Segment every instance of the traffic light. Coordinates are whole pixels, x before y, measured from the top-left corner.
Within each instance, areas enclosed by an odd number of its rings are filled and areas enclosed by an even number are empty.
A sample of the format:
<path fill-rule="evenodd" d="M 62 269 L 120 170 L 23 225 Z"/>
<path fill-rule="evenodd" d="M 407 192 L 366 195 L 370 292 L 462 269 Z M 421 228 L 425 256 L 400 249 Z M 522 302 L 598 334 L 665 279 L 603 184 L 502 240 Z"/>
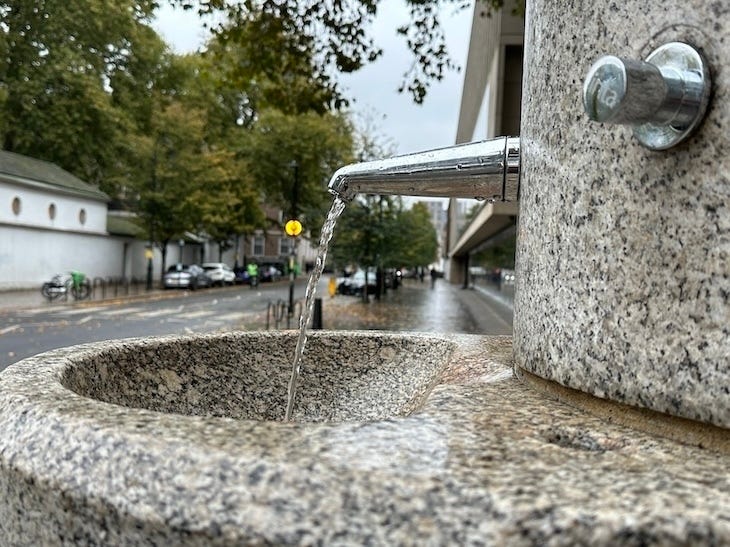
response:
<path fill-rule="evenodd" d="M 285 232 L 290 236 L 295 237 L 300 235 L 303 229 L 302 225 L 300 221 L 295 219 L 291 219 L 286 222 L 285 227 Z"/>

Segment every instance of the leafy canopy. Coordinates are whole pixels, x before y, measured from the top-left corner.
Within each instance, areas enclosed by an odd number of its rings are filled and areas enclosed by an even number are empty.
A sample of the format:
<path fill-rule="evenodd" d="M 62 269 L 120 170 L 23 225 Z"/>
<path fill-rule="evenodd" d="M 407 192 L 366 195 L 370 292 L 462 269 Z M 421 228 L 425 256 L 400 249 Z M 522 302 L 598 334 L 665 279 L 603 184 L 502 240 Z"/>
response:
<path fill-rule="evenodd" d="M 320 97 L 336 108 L 346 105 L 347 100 L 340 92 L 334 77 L 337 73 L 350 73 L 379 58 L 384 53 L 369 34 L 369 29 L 383 0 L 335 0 L 328 2 L 317 0 L 244 0 L 237 2 L 222 0 L 201 0 L 195 4 L 201 14 L 224 13 L 229 24 L 213 29 L 226 45 L 237 44 L 243 47 L 261 45 L 251 58 L 265 61 L 275 46 L 295 59 L 305 55 L 312 60 L 314 71 L 310 74 L 322 87 Z M 441 22 L 442 10 L 463 10 L 472 3 L 468 0 L 404 0 L 410 11 L 411 23 L 398 28 L 413 56 L 413 62 L 405 71 L 399 90 L 408 92 L 416 103 L 422 103 L 432 82 L 442 80 L 447 70 L 458 68 L 449 55 Z M 504 5 L 504 0 L 476 0 L 484 3 L 486 16 Z M 271 76 L 279 65 L 259 62 L 256 64 Z M 169 0 L 174 4 L 190 9 L 194 7 L 191 0 Z M 514 11 L 524 12 L 524 0 L 508 0 L 515 5 Z M 242 66 L 242 75 L 250 71 L 250 66 Z"/>
<path fill-rule="evenodd" d="M 435 261 L 438 247 L 436 231 L 430 220 L 428 209 L 423 203 L 417 203 L 410 209 L 404 208 L 402 199 L 382 196 L 365 196 L 351 202 L 339 220 L 330 251 L 330 259 L 338 268 L 350 264 L 358 264 L 362 266 L 374 265 L 388 268 L 425 266 Z"/>
<path fill-rule="evenodd" d="M 251 174 L 267 203 L 281 208 L 288 217 L 297 217 L 316 236 L 323 221 L 323 215 L 332 200 L 326 189 L 327 181 L 337 168 L 353 161 L 353 146 L 352 127 L 346 116 L 340 114 L 308 112 L 301 114 L 286 114 L 276 110 L 264 110 L 251 130 L 239 133 L 239 152 L 246 159 Z"/>

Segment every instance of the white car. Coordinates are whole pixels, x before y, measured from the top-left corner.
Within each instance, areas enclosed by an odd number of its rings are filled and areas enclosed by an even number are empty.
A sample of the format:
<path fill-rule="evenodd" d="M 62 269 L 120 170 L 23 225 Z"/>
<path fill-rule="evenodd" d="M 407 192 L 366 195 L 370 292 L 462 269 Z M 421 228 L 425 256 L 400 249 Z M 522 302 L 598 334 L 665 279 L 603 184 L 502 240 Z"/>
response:
<path fill-rule="evenodd" d="M 202 266 L 206 273 L 211 279 L 214 285 L 231 285 L 234 283 L 236 275 L 232 269 L 227 265 L 223 263 L 203 263 Z"/>
<path fill-rule="evenodd" d="M 362 295 L 366 282 L 366 272 L 359 268 L 348 277 L 337 278 L 337 284 L 339 294 L 354 295 Z M 368 268 L 367 275 L 367 289 L 369 294 L 375 293 L 376 281 L 376 271 L 372 268 Z"/>

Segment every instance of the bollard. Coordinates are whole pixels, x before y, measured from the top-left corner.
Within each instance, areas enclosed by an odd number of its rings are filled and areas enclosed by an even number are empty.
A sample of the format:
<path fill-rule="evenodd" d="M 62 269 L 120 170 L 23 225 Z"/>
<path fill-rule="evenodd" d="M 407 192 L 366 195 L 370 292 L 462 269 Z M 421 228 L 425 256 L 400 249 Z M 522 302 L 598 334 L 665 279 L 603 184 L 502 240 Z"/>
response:
<path fill-rule="evenodd" d="M 274 309 L 274 305 L 270 300 L 267 305 L 266 320 L 266 331 L 270 330 L 270 321 L 272 314 L 272 310 Z"/>
<path fill-rule="evenodd" d="M 286 303 L 281 299 L 276 302 L 275 321 L 275 327 L 278 331 L 282 323 L 287 307 Z"/>
<path fill-rule="evenodd" d="M 102 288 L 101 289 L 101 298 L 104 299 L 106 295 L 106 285 L 104 279 L 99 277 L 94 277 L 92 285 L 92 293 L 95 299 L 97 297 L 96 292 L 98 287 Z"/>
<path fill-rule="evenodd" d="M 316 330 L 320 330 L 323 328 L 322 323 L 322 298 L 315 298 L 314 303 L 313 313 L 312 320 L 311 329 Z"/>

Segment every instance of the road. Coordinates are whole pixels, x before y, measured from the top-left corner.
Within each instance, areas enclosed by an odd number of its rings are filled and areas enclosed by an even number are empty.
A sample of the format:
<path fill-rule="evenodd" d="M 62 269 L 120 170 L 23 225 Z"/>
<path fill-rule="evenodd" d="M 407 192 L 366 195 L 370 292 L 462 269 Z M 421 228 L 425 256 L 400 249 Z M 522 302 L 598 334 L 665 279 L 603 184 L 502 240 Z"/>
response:
<path fill-rule="evenodd" d="M 286 329 L 285 308 L 289 298 L 289 282 L 261 283 L 255 291 L 246 286 L 200 290 L 195 292 L 171 291 L 127 299 L 70 304 L 57 303 L 0 311 L 0 370 L 21 359 L 50 349 L 95 341 L 153 335 L 176 334 L 238 330 L 262 330 L 266 328 L 269 304 L 281 303 L 283 319 L 279 326 Z M 397 291 L 391 290 L 377 303 L 372 296 L 367 304 L 358 297 L 338 295 L 335 299 L 327 296 L 327 278 L 320 282 L 317 295 L 323 298 L 323 327 L 332 330 L 375 330 L 483 334 L 512 334 L 512 307 L 494 301 L 475 290 L 465 290 L 440 280 L 432 290 L 430 284 L 408 280 Z M 304 295 L 307 279 L 302 277 L 296 281 L 294 295 L 297 318 Z M 292 319 L 290 327 L 296 327 L 298 319 Z M 273 329 L 275 321 L 272 313 L 270 322 Z"/>
<path fill-rule="evenodd" d="M 261 284 L 254 290 L 246 286 L 195 291 L 170 291 L 147 298 L 128 301 L 87 302 L 82 304 L 48 304 L 31 308 L 0 311 L 0 370 L 21 359 L 50 349 L 94 341 L 152 335 L 175 334 L 237 329 L 256 330 L 265 328 L 268 304 L 281 300 L 288 304 L 289 282 Z M 302 278 L 296 282 L 294 299 L 303 299 L 306 280 Z"/>

